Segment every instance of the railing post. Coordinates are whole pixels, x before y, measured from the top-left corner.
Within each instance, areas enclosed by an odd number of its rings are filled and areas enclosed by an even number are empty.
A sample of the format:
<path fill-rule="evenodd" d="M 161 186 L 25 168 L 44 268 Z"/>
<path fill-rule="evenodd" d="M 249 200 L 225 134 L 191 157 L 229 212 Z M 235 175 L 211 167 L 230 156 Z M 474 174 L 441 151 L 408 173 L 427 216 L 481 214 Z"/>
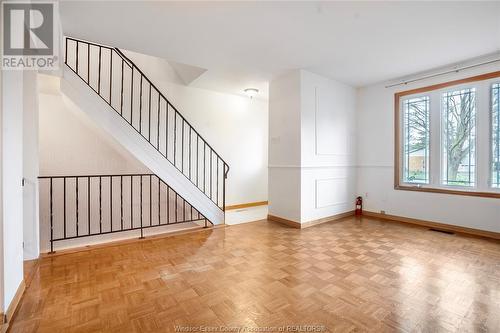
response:
<path fill-rule="evenodd" d="M 213 167 L 213 157 L 212 153 L 213 151 L 214 150 L 210 149 L 210 200 L 214 201 L 213 200 L 212 191 L 212 185 Z"/>
<path fill-rule="evenodd" d="M 220 158 L 216 157 L 216 203 L 218 206 L 220 202 L 219 199 L 219 159 Z"/>
<path fill-rule="evenodd" d="M 229 166 L 228 165 L 224 163 L 223 169 L 224 167 L 223 174 L 223 208 L 222 208 L 225 213 L 226 210 L 225 204 L 226 200 L 226 181 L 228 174 L 229 170 Z"/>
<path fill-rule="evenodd" d="M 223 188 L 223 203 L 224 221 L 224 225 L 226 220 L 225 221 L 226 215 L 225 216 L 226 206 L 226 181 L 228 174 L 229 170 L 229 166 L 225 164 L 224 167 L 224 172 L 223 183 L 224 181 Z"/>

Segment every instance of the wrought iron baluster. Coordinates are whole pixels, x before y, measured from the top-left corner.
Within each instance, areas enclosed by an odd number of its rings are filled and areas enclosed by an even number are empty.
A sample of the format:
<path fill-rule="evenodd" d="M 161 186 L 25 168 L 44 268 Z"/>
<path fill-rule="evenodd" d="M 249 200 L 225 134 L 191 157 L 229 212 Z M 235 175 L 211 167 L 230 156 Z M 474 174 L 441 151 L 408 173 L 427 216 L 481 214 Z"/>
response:
<path fill-rule="evenodd" d="M 63 233 L 65 239 L 67 237 L 66 224 L 66 177 L 64 177 L 63 180 Z"/>
<path fill-rule="evenodd" d="M 113 52 L 110 48 L 110 71 L 109 86 L 110 84 L 109 91 L 109 105 L 112 106 L 112 85 L 113 63 Z"/>
<path fill-rule="evenodd" d="M 144 238 L 143 233 L 143 178 L 141 174 L 140 179 L 140 228 L 141 234 L 140 239 Z"/>
<path fill-rule="evenodd" d="M 139 131 L 142 135 L 142 99 L 143 77 L 141 74 L 140 85 L 140 92 L 139 109 Z"/>
<path fill-rule="evenodd" d="M 113 181 L 113 176 L 110 176 L 110 183 L 109 187 L 110 195 L 110 230 L 113 231 L 113 185 L 112 187 Z"/>
<path fill-rule="evenodd" d="M 121 174 L 120 179 L 120 216 L 121 230 L 123 230 L 123 177 Z"/>
<path fill-rule="evenodd" d="M 79 71 L 79 43 L 77 40 L 76 45 L 76 72 L 78 75 Z"/>
<path fill-rule="evenodd" d="M 50 198 L 50 213 L 49 211 L 50 217 L 50 251 L 51 253 L 55 252 L 53 250 L 54 234 L 53 227 L 53 180 L 51 177 L 50 182 L 49 196 Z"/>
<path fill-rule="evenodd" d="M 88 226 L 88 234 L 90 234 L 91 227 L 91 223 L 90 208 L 91 207 L 90 200 L 91 200 L 90 193 L 90 177 L 87 177 L 87 208 Z"/>
<path fill-rule="evenodd" d="M 121 65 L 121 88 L 120 105 L 120 114 L 123 118 L 123 97 L 124 79 L 124 61 L 122 58 Z"/>
<path fill-rule="evenodd" d="M 76 234 L 78 237 L 79 233 L 79 196 L 79 179 L 80 178 L 76 177 Z"/>
<path fill-rule="evenodd" d="M 100 94 L 101 88 L 101 58 L 102 48 L 103 47 L 99 46 L 99 54 L 98 71 L 98 94 Z"/>
<path fill-rule="evenodd" d="M 90 85 L 90 44 L 87 44 L 87 84 Z"/>
<path fill-rule="evenodd" d="M 152 87 L 150 83 L 149 88 L 149 92 L 148 113 L 148 141 L 151 142 L 151 93 Z"/>
<path fill-rule="evenodd" d="M 99 177 L 99 228 L 101 234 L 102 232 L 102 177 Z"/>

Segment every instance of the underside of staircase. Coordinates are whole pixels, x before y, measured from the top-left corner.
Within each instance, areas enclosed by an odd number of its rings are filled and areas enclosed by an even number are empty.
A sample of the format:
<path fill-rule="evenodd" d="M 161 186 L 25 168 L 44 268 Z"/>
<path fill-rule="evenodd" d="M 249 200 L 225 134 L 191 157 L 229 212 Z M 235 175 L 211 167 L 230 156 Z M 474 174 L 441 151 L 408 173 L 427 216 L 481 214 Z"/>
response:
<path fill-rule="evenodd" d="M 109 233 L 140 230 L 143 237 L 143 229 L 187 222 L 200 221 L 214 225 L 224 224 L 225 186 L 229 166 L 191 124 L 172 104 L 165 96 L 123 52 L 116 48 L 67 37 L 65 44 L 65 64 L 60 88 L 66 103 L 74 111 L 86 116 L 121 145 L 150 170 L 152 174 L 122 175 L 75 175 L 44 177 L 39 181 L 44 184 L 48 196 L 47 205 L 49 211 L 51 252 L 54 242 Z"/>

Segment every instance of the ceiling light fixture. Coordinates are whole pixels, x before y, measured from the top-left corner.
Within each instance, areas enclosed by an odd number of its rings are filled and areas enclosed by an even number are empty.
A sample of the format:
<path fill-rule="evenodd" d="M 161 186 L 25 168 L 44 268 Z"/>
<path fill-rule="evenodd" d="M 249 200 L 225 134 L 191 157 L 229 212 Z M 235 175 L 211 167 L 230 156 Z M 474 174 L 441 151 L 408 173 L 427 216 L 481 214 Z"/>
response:
<path fill-rule="evenodd" d="M 250 98 L 252 98 L 258 94 L 259 90 L 255 88 L 248 88 L 244 90 L 244 93 Z"/>

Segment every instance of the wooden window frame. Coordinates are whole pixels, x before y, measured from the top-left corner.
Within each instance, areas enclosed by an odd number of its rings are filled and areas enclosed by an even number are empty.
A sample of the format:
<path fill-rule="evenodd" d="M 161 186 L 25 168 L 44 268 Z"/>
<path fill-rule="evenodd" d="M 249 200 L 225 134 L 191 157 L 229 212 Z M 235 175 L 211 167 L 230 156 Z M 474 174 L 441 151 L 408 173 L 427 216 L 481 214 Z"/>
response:
<path fill-rule="evenodd" d="M 468 83 L 500 78 L 500 71 L 487 73 L 462 79 L 450 81 L 419 88 L 398 92 L 395 93 L 394 98 L 394 136 L 395 140 L 394 151 L 394 186 L 395 190 L 417 191 L 424 192 L 458 195 L 494 198 L 500 198 L 500 192 L 497 192 L 493 189 L 489 192 L 471 190 L 451 189 L 424 186 L 417 184 L 413 185 L 406 183 L 402 183 L 401 178 L 401 125 L 400 127 L 401 119 L 400 101 L 403 97 L 417 94 L 421 94 L 449 87 Z"/>

